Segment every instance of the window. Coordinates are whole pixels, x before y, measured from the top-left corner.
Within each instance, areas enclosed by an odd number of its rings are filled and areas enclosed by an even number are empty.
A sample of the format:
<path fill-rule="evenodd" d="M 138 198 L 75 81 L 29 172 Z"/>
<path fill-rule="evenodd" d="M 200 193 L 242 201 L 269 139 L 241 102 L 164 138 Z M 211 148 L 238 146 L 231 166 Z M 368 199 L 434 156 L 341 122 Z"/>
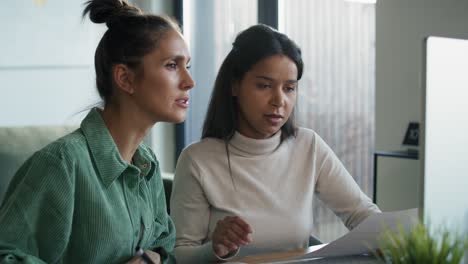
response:
<path fill-rule="evenodd" d="M 328 143 L 365 193 L 371 197 L 373 184 L 372 173 L 372 155 L 374 148 L 375 57 L 375 5 L 335 0 L 290 0 L 279 2 L 279 29 L 293 39 L 302 49 L 305 67 L 303 76 L 299 84 L 299 98 L 297 107 L 297 120 L 299 125 L 313 129 Z M 319 202 L 314 211 L 315 223 L 314 234 L 324 241 L 331 241 L 348 231 L 338 218 Z"/>
<path fill-rule="evenodd" d="M 191 72 L 193 77 L 196 82 L 196 86 L 191 92 L 191 104 L 183 132 L 184 144 L 178 147 L 179 152 L 182 147 L 200 139 L 202 127 L 210 96 L 218 70 L 223 60 L 231 49 L 232 45 L 237 33 L 248 27 L 257 23 L 257 5 L 256 1 L 248 0 L 225 0 L 221 1 L 213 0 L 205 0 L 201 3 L 195 0 L 187 0 L 183 2 L 184 34 L 190 46 L 190 50 L 192 57 L 192 65 Z"/>

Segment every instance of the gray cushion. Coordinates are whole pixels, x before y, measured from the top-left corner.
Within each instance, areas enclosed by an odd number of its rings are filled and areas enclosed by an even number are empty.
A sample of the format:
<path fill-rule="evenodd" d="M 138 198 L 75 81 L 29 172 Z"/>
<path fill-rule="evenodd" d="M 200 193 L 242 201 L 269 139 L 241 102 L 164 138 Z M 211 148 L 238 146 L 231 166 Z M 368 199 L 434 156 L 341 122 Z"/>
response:
<path fill-rule="evenodd" d="M 77 129 L 77 126 L 33 126 L 29 127 L 0 127 L 0 204 L 3 199 L 6 190 L 11 179 L 19 168 L 33 153 L 42 148 L 51 142 Z"/>

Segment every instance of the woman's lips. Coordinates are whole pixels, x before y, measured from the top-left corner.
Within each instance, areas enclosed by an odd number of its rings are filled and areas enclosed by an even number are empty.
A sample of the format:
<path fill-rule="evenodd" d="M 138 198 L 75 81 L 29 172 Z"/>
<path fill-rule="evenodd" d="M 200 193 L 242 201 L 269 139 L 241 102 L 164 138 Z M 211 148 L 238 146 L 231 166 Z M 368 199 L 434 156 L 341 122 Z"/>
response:
<path fill-rule="evenodd" d="M 266 114 L 264 115 L 268 122 L 271 124 L 275 126 L 281 123 L 281 122 L 283 118 L 283 116 L 282 115 L 274 114 Z"/>
<path fill-rule="evenodd" d="M 185 109 L 186 108 L 188 108 L 189 104 L 189 98 L 179 98 L 181 99 L 176 99 L 176 105 Z"/>

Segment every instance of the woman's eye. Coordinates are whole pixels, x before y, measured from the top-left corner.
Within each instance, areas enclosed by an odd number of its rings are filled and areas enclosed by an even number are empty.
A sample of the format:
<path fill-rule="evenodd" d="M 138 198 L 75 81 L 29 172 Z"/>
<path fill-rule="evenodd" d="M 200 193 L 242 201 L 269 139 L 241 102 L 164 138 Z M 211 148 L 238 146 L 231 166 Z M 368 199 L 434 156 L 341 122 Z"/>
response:
<path fill-rule="evenodd" d="M 294 92 L 295 91 L 295 87 L 286 87 L 286 91 L 289 92 Z"/>
<path fill-rule="evenodd" d="M 272 87 L 268 84 L 257 84 L 257 87 L 261 89 L 266 89 Z"/>
<path fill-rule="evenodd" d="M 166 64 L 166 67 L 170 69 L 176 69 L 177 68 L 177 64 L 175 63 L 170 63 Z"/>
<path fill-rule="evenodd" d="M 189 69 L 193 66 L 189 64 L 190 65 L 186 65 L 186 69 Z"/>

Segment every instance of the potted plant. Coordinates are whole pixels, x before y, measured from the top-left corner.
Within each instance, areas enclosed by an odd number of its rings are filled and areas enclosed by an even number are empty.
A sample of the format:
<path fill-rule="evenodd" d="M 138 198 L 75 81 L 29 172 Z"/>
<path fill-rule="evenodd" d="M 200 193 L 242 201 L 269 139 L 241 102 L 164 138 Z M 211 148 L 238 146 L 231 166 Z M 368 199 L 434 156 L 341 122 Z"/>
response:
<path fill-rule="evenodd" d="M 405 232 L 400 226 L 399 231 L 395 232 L 388 230 L 384 233 L 380 240 L 378 254 L 375 255 L 382 261 L 386 263 L 405 264 L 423 263 L 426 264 L 443 264 L 447 263 L 460 264 L 464 254 L 467 253 L 466 259 L 468 257 L 468 237 L 466 234 L 461 236 L 457 234 L 450 233 L 447 228 L 443 228 L 435 232 L 430 232 L 429 227 L 421 223 L 417 223 L 411 231 Z"/>

